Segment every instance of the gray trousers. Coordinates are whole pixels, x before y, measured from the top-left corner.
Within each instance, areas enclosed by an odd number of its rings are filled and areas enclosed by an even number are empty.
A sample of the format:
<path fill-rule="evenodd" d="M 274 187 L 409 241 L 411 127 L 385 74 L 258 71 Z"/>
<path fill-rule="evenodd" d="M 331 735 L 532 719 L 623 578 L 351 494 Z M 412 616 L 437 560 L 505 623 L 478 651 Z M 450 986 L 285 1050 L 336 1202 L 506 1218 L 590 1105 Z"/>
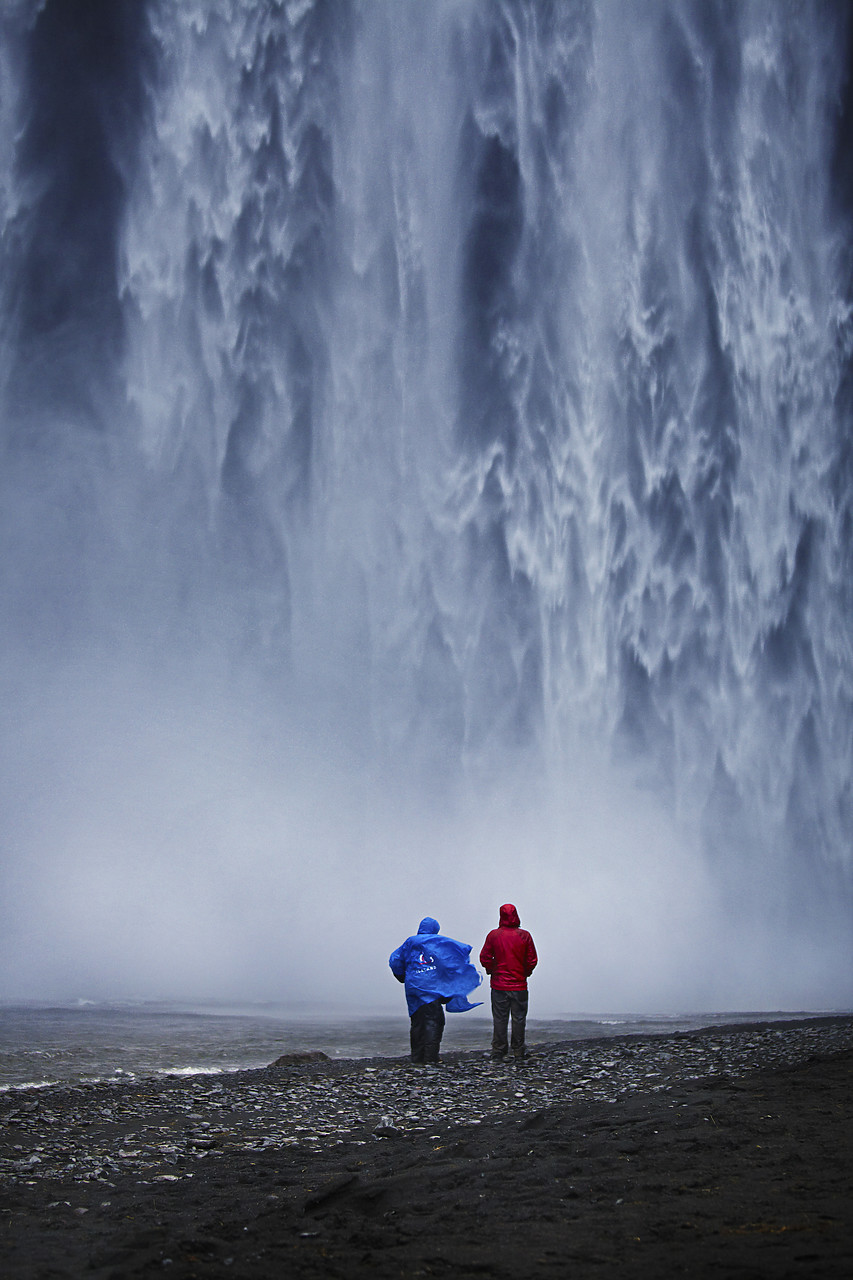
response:
<path fill-rule="evenodd" d="M 493 1021 L 492 1058 L 504 1058 L 510 1047 L 515 1058 L 523 1058 L 525 1054 L 525 1030 L 528 1005 L 528 990 L 517 990 L 507 991 L 491 989 L 491 1002 Z M 507 1031 L 511 1016 L 511 1045 L 508 1045 Z"/>

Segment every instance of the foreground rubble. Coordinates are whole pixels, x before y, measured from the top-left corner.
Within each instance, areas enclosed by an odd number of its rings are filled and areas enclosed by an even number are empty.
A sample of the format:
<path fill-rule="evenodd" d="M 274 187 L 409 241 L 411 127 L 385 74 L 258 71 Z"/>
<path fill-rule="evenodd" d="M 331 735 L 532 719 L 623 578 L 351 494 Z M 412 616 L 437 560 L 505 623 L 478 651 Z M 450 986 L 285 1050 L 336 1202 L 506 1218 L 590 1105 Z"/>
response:
<path fill-rule="evenodd" d="M 572 1042 L 538 1049 L 524 1066 L 491 1063 L 486 1053 L 450 1053 L 439 1068 L 415 1068 L 403 1060 L 289 1060 L 265 1069 L 218 1076 L 160 1077 L 10 1090 L 0 1097 L 0 1178 L 8 1185 L 50 1179 L 111 1185 L 116 1178 L 132 1175 L 143 1185 L 192 1178 L 202 1162 L 230 1154 L 297 1148 L 310 1152 L 332 1147 L 360 1147 L 400 1134 L 437 1136 L 451 1128 L 528 1115 L 573 1103 L 614 1103 L 632 1094 L 664 1092 L 692 1080 L 713 1077 L 736 1079 L 760 1068 L 788 1067 L 853 1048 L 853 1019 L 841 1017 L 702 1030 L 669 1036 Z"/>

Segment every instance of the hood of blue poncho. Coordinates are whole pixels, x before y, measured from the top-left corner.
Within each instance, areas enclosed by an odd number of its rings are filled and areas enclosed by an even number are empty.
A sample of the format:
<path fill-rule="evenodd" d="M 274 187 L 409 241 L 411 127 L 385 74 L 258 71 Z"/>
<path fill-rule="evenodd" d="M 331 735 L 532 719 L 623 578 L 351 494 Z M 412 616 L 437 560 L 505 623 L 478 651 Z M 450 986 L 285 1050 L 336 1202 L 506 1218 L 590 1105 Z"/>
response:
<path fill-rule="evenodd" d="M 438 921 L 431 917 L 424 917 L 419 924 L 417 932 L 418 935 L 428 935 L 437 934 L 441 931 Z"/>

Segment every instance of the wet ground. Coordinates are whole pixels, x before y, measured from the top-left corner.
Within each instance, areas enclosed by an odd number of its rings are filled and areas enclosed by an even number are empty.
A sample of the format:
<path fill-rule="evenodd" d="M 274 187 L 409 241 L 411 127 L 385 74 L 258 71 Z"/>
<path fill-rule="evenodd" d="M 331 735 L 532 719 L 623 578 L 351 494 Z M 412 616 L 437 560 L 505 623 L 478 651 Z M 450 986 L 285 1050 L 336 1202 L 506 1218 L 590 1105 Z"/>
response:
<path fill-rule="evenodd" d="M 0 1099 L 5 1273 L 11 1277 L 169 1275 L 173 1276 L 528 1275 L 628 1275 L 839 1276 L 853 1274 L 853 1122 L 850 1103 L 853 1019 L 841 1017 L 542 1047 L 526 1066 L 492 1065 L 483 1053 L 452 1053 L 438 1069 L 414 1068 L 401 1059 L 338 1061 L 309 1058 L 227 1076 L 110 1083 L 11 1092 Z"/>

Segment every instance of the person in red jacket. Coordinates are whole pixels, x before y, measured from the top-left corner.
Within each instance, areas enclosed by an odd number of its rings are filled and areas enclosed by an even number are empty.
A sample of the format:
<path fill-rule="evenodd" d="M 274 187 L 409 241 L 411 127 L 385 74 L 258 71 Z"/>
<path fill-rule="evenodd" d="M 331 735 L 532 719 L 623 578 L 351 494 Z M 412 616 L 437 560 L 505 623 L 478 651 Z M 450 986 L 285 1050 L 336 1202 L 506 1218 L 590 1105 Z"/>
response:
<path fill-rule="evenodd" d="M 505 1059 L 510 1048 L 517 1063 L 525 1058 L 525 1028 L 528 1006 L 527 979 L 537 965 L 538 958 L 532 937 L 528 931 L 520 928 L 520 918 L 514 905 L 506 904 L 500 907 L 500 925 L 488 933 L 479 958 L 481 964 L 491 978 L 491 1000 L 493 1019 L 492 1059 L 498 1061 Z M 512 1021 L 511 1046 L 508 1045 L 507 1033 L 510 1016 Z"/>

